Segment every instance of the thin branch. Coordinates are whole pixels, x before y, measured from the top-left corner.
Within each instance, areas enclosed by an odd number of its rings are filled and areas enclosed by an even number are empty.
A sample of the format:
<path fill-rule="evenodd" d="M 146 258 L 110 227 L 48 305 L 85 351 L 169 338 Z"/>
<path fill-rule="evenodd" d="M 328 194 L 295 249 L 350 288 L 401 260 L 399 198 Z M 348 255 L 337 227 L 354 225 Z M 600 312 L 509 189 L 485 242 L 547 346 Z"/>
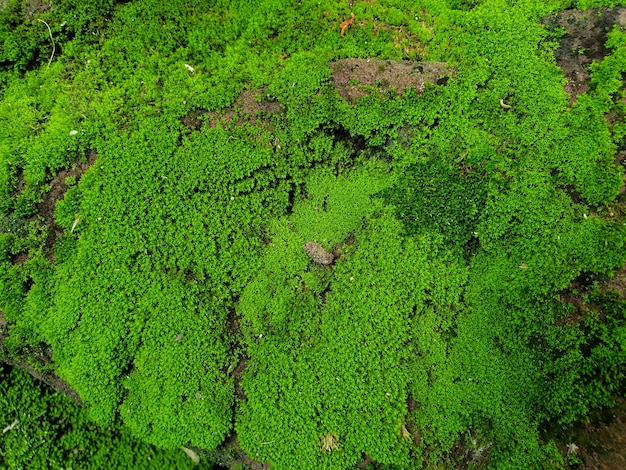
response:
<path fill-rule="evenodd" d="M 8 432 L 13 430 L 19 423 L 19 420 L 14 420 L 13 423 L 6 427 L 2 432 L 2 434 L 4 434 Z"/>
<path fill-rule="evenodd" d="M 51 29 L 48 23 L 43 20 L 39 19 L 37 20 L 44 24 L 45 24 L 49 32 L 49 35 L 52 43 L 53 49 L 52 47 L 52 52 L 47 65 L 48 69 L 52 61 L 56 50 L 56 46 L 53 38 Z"/>

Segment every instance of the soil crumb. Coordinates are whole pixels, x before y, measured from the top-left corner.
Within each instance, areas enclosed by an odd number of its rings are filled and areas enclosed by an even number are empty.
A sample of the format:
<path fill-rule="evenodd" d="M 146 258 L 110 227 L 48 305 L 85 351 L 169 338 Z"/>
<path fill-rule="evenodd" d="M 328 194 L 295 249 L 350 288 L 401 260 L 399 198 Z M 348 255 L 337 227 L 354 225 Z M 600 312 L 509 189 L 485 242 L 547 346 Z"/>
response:
<path fill-rule="evenodd" d="M 303 247 L 304 250 L 309 257 L 315 262 L 319 264 L 326 265 L 330 265 L 335 260 L 335 256 L 324 249 L 323 246 L 318 243 L 314 242 L 307 242 Z"/>

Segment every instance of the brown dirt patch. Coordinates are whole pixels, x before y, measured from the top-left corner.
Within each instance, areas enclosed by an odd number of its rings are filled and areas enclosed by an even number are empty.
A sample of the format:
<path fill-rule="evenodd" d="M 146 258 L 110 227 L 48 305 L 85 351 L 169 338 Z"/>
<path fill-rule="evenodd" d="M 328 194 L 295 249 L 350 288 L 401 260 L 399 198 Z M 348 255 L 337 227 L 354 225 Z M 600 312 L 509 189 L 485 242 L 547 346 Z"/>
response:
<path fill-rule="evenodd" d="M 217 450 L 209 452 L 198 449 L 198 453 L 206 455 L 216 463 L 227 468 L 237 468 L 238 465 L 250 470 L 265 470 L 270 468 L 269 464 L 265 464 L 251 459 L 240 447 L 237 439 L 237 435 L 234 431 Z"/>
<path fill-rule="evenodd" d="M 44 0 L 26 0 L 23 4 L 23 14 L 25 18 L 31 20 L 35 18 L 35 15 L 49 11 L 52 9 L 52 5 L 50 1 Z"/>
<path fill-rule="evenodd" d="M 202 118 L 204 115 L 208 114 L 208 111 L 201 109 L 197 109 L 199 110 L 194 110 L 190 111 L 184 116 L 180 120 L 183 125 L 187 127 L 198 131 L 201 130 L 202 125 L 204 121 Z"/>
<path fill-rule="evenodd" d="M 239 96 L 233 105 L 218 111 L 209 111 L 201 109 L 191 111 L 181 118 L 182 124 L 189 128 L 199 131 L 205 123 L 212 128 L 216 127 L 218 123 L 225 127 L 233 125 L 240 126 L 247 122 L 253 125 L 258 124 L 269 116 L 280 114 L 282 109 L 279 103 L 264 99 L 265 89 L 256 89 L 254 90 L 244 90 Z"/>
<path fill-rule="evenodd" d="M 395 89 L 398 94 L 402 95 L 407 88 L 414 88 L 418 93 L 422 92 L 427 83 L 438 84 L 445 84 L 449 77 L 454 75 L 454 71 L 441 62 L 412 62 L 371 59 L 342 59 L 329 64 L 332 74 L 333 83 L 340 95 L 349 102 L 354 103 L 361 97 L 371 94 L 374 89 L 382 93 Z"/>
<path fill-rule="evenodd" d="M 259 115 L 266 114 L 277 114 L 281 112 L 281 107 L 279 103 L 269 101 L 263 98 L 265 91 L 264 89 L 257 90 L 244 90 L 239 97 L 235 105 L 235 109 L 246 119 L 252 120 L 253 125 L 255 120 Z"/>
<path fill-rule="evenodd" d="M 372 459 L 366 454 L 362 454 L 362 460 L 358 463 L 356 465 L 357 468 L 364 469 L 371 468 L 372 464 L 374 463 Z"/>
<path fill-rule="evenodd" d="M 19 253 L 15 255 L 12 255 L 10 259 L 12 264 L 17 265 L 23 265 L 28 259 L 28 253 Z"/>
<path fill-rule="evenodd" d="M 314 242 L 309 242 L 304 244 L 303 248 L 307 255 L 315 262 L 319 264 L 326 265 L 331 265 L 335 258 L 333 254 L 325 250 L 323 246 L 318 243 Z"/>
<path fill-rule="evenodd" d="M 604 284 L 602 288 L 603 292 L 611 290 L 618 292 L 621 300 L 626 299 L 626 265 L 619 270 L 616 271 L 614 277 Z"/>
<path fill-rule="evenodd" d="M 564 317 L 556 319 L 556 325 L 561 326 L 566 324 L 572 326 L 578 324 L 581 320 L 583 316 L 589 309 L 583 302 L 583 295 L 587 293 L 587 288 L 577 280 L 574 280 L 568 288 L 559 293 L 561 303 L 567 303 L 573 306 L 573 310 Z"/>
<path fill-rule="evenodd" d="M 26 184 L 22 168 L 18 168 L 17 171 L 17 184 L 15 189 L 13 193 L 13 197 L 14 196 L 21 194 L 25 188 Z"/>
<path fill-rule="evenodd" d="M 588 421 L 575 426 L 562 440 L 560 447 L 563 455 L 574 454 L 583 463 L 566 467 L 566 469 L 607 470 L 626 469 L 626 398 L 617 398 L 615 407 L 593 412 Z"/>
<path fill-rule="evenodd" d="M 241 385 L 242 375 L 247 365 L 248 359 L 249 358 L 243 357 L 239 359 L 239 360 L 233 372 L 234 381 L 235 389 L 235 395 L 237 399 L 241 400 L 245 400 L 247 399 L 245 391 Z"/>
<path fill-rule="evenodd" d="M 549 32 L 562 28 L 567 32 L 564 36 L 557 39 L 559 47 L 554 53 L 557 65 L 562 69 L 567 80 L 565 90 L 570 96 L 570 105 L 574 103 L 578 95 L 587 91 L 590 77 L 589 66 L 593 61 L 601 61 L 608 53 L 605 45 L 607 34 L 615 24 L 626 26 L 626 7 L 618 7 L 616 8 L 595 8 L 582 11 L 567 10 L 541 20 L 541 24 L 545 24 Z"/>
<path fill-rule="evenodd" d="M 231 353 L 233 357 L 239 356 L 239 360 L 234 368 L 230 373 L 233 378 L 235 390 L 235 395 L 238 400 L 246 400 L 245 391 L 241 385 L 242 375 L 247 365 L 248 359 L 243 351 L 243 349 L 239 340 L 233 342 Z M 230 327 L 229 331 L 237 337 L 241 334 L 240 323 L 240 317 L 234 308 L 229 312 L 228 321 Z M 229 373 L 226 369 L 224 372 Z"/>
<path fill-rule="evenodd" d="M 73 168 L 59 172 L 52 180 L 49 184 L 51 189 L 42 196 L 42 201 L 37 205 L 38 215 L 44 219 L 44 223 L 49 228 L 45 248 L 46 257 L 54 263 L 53 246 L 57 239 L 63 235 L 63 229 L 55 223 L 54 215 L 57 201 L 63 199 L 64 195 L 68 188 L 65 180 L 69 177 L 74 177 L 77 181 L 97 159 L 97 153 L 93 150 L 89 155 L 86 162 L 77 163 Z"/>

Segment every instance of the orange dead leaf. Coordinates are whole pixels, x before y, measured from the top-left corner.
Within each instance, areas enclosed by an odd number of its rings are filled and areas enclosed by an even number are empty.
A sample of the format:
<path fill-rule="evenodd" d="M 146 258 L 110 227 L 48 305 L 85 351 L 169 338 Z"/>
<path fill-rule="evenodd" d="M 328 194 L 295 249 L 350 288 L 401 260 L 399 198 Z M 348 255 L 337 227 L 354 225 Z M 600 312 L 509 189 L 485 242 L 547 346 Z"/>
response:
<path fill-rule="evenodd" d="M 347 27 L 353 24 L 354 18 L 354 13 L 351 13 L 351 15 L 350 19 L 343 22 L 342 22 L 340 26 L 341 30 L 341 36 L 344 37 L 345 31 Z"/>

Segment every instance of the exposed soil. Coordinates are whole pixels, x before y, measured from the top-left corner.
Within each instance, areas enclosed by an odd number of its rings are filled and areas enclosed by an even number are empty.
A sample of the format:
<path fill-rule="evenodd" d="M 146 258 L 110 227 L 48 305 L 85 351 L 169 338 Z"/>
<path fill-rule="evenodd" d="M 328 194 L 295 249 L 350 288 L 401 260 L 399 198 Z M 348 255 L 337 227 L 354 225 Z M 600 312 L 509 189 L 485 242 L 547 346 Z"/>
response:
<path fill-rule="evenodd" d="M 38 215 L 42 217 L 46 226 L 48 227 L 48 234 L 45 247 L 45 252 L 46 256 L 50 261 L 54 262 L 53 246 L 57 239 L 63 235 L 63 229 L 55 223 L 54 215 L 57 201 L 62 200 L 68 188 L 66 182 L 66 178 L 71 177 L 75 177 L 77 181 L 97 159 L 97 155 L 95 151 L 91 151 L 86 162 L 77 163 L 73 168 L 59 172 L 52 180 L 49 184 L 51 189 L 42 196 L 42 201 L 37 205 Z"/>
<path fill-rule="evenodd" d="M 587 91 L 590 77 L 589 66 L 594 61 L 600 61 L 609 53 L 605 47 L 608 32 L 612 30 L 615 24 L 622 26 L 626 26 L 626 7 L 610 8 L 597 8 L 581 11 L 567 10 L 543 19 L 540 23 L 545 24 L 549 32 L 556 32 L 561 28 L 567 31 L 565 35 L 557 39 L 560 47 L 554 52 L 557 65 L 562 69 L 567 80 L 565 90 L 570 96 L 570 105 L 574 103 L 578 95 Z"/>
<path fill-rule="evenodd" d="M 400 96 L 408 88 L 414 88 L 418 93 L 422 92 L 427 83 L 436 84 L 445 84 L 450 76 L 454 76 L 454 71 L 448 68 L 445 63 L 437 62 L 416 62 L 370 59 L 342 59 L 328 64 L 331 70 L 333 83 L 341 96 L 351 103 L 355 103 L 359 98 L 370 94 L 375 90 L 382 93 L 395 89 Z"/>
<path fill-rule="evenodd" d="M 366 454 L 362 454 L 362 461 L 356 464 L 356 467 L 362 469 L 366 469 L 372 465 L 373 463 L 372 459 Z"/>
<path fill-rule="evenodd" d="M 319 264 L 326 265 L 331 265 L 335 258 L 333 254 L 325 250 L 323 246 L 318 243 L 314 242 L 307 242 L 303 247 L 304 250 L 309 257 L 315 262 Z"/>
<path fill-rule="evenodd" d="M 96 152 L 92 151 L 88 156 L 87 161 L 77 163 L 71 168 L 60 172 L 49 182 L 50 190 L 42 195 L 42 201 L 36 205 L 37 209 L 37 214 L 27 219 L 21 219 L 22 223 L 32 222 L 40 216 L 48 231 L 44 251 L 45 256 L 52 262 L 54 262 L 53 246 L 57 239 L 63 235 L 63 229 L 55 223 L 54 215 L 57 201 L 62 200 L 68 188 L 65 180 L 69 177 L 74 177 L 77 183 L 82 176 L 97 158 Z M 17 173 L 18 184 L 12 196 L 17 196 L 25 189 L 26 185 L 21 168 Z M 11 262 L 15 265 L 23 265 L 28 259 L 28 253 L 18 253 L 11 256 Z"/>
<path fill-rule="evenodd" d="M 13 265 L 23 265 L 28 259 L 28 253 L 19 253 L 15 255 L 12 255 L 10 259 Z"/>
<path fill-rule="evenodd" d="M 565 289 L 559 292 L 559 296 L 560 302 L 569 304 L 573 307 L 572 311 L 562 318 L 556 318 L 556 325 L 561 326 L 566 324 L 572 326 L 578 324 L 581 320 L 585 313 L 589 311 L 590 307 L 584 303 L 583 296 L 589 294 L 590 288 L 593 284 L 593 280 L 588 280 L 585 274 L 581 274 Z"/>
<path fill-rule="evenodd" d="M 626 398 L 618 398 L 613 408 L 593 412 L 587 421 L 581 422 L 562 436 L 559 446 L 564 456 L 569 456 L 571 465 L 566 466 L 567 469 L 604 470 L 626 469 Z M 577 460 L 581 460 L 580 464 L 573 464 Z"/>
<path fill-rule="evenodd" d="M 17 184 L 15 189 L 13 193 L 13 197 L 23 192 L 24 188 L 25 190 L 26 182 L 23 174 L 23 170 L 22 168 L 18 168 L 17 173 Z"/>
<path fill-rule="evenodd" d="M 231 436 L 227 438 L 220 448 L 215 451 L 207 452 L 197 448 L 197 453 L 207 455 L 209 459 L 215 462 L 219 465 L 228 468 L 245 468 L 249 470 L 265 470 L 271 467 L 267 464 L 252 460 L 240 447 L 237 439 L 237 435 L 234 431 Z"/>
<path fill-rule="evenodd" d="M 225 127 L 233 125 L 241 126 L 247 122 L 253 125 L 257 124 L 265 117 L 282 113 L 282 109 L 279 103 L 270 101 L 264 98 L 265 92 L 264 88 L 254 90 L 245 90 L 240 94 L 235 103 L 231 106 L 218 111 L 209 111 L 200 109 L 191 111 L 181 118 L 181 121 L 185 126 L 199 131 L 205 123 L 208 127 L 213 128 L 220 124 Z"/>
<path fill-rule="evenodd" d="M 626 265 L 619 270 L 615 272 L 615 276 L 606 283 L 603 287 L 604 291 L 612 290 L 618 292 L 621 299 L 626 299 Z"/>
<path fill-rule="evenodd" d="M 241 385 L 242 375 L 245 370 L 249 358 L 243 357 L 239 359 L 239 360 L 233 372 L 235 391 L 236 398 L 240 400 L 246 400 L 247 398 L 245 394 L 245 391 Z"/>
<path fill-rule="evenodd" d="M 52 2 L 43 0 L 26 0 L 23 4 L 22 10 L 24 17 L 33 20 L 36 14 L 44 13 L 51 10 L 52 6 Z"/>

